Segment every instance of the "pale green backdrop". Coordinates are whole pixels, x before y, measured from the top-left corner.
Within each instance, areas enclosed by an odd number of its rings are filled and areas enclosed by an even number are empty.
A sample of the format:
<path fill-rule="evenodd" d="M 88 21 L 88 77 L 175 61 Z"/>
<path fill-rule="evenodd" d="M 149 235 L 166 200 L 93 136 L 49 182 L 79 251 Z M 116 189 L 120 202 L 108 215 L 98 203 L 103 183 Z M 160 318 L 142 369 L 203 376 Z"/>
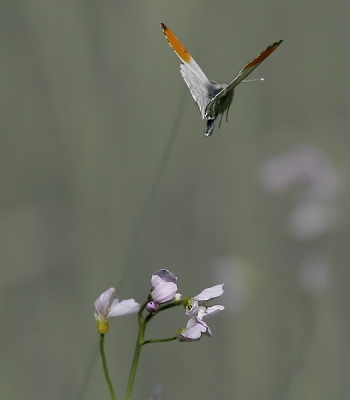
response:
<path fill-rule="evenodd" d="M 179 277 L 179 291 L 192 297 L 206 287 L 225 281 L 225 295 L 217 302 L 227 309 L 209 321 L 214 336 L 193 344 L 173 342 L 144 348 L 132 398 L 145 400 L 157 382 L 163 385 L 163 400 L 195 399 L 272 400 L 348 400 L 350 387 L 349 205 L 350 7 L 349 1 L 167 0 L 77 0 L 71 1 L 3 0 L 0 7 L 0 152 L 1 202 L 0 206 L 1 318 L 0 399 L 75 400 L 109 399 L 97 351 L 99 339 L 93 315 L 94 299 L 110 286 L 116 286 L 121 297 L 145 301 L 153 271 L 167 267 Z M 230 81 L 241 67 L 273 41 L 284 39 L 283 43 L 251 76 L 265 78 L 265 82 L 239 85 L 228 119 L 210 138 L 204 136 L 204 123 L 179 73 L 179 61 L 165 40 L 159 22 L 164 21 L 178 36 L 211 80 Z M 119 399 L 123 398 L 136 335 L 136 317 L 126 317 L 113 321 L 105 340 L 109 366 Z M 303 177 L 277 193 L 263 185 L 271 160 L 306 146 L 318 160 L 309 175 L 308 156 Z M 154 320 L 148 337 L 167 336 L 187 324 L 184 312 L 176 309 Z M 311 198 L 311 204 L 321 202 L 320 212 L 302 214 L 300 223 L 306 230 L 314 223 L 317 229 L 309 236 L 287 230 L 296 208 Z M 304 165 L 292 157 L 292 164 L 285 163 L 273 171 L 288 173 Z M 139 222 L 161 170 L 162 174 L 146 216 Z M 314 175 L 322 182 L 320 191 L 313 190 Z M 169 148 L 166 165 L 161 159 Z"/>

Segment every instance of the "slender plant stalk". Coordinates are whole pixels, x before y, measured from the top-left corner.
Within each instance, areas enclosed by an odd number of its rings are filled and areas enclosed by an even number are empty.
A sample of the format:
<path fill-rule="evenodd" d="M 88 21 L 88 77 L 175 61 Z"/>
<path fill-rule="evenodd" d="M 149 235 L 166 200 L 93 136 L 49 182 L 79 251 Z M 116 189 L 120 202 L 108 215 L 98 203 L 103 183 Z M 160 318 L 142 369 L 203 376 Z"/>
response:
<path fill-rule="evenodd" d="M 131 395 L 133 387 L 137 369 L 139 359 L 142 345 L 143 345 L 145 329 L 146 325 L 145 321 L 142 317 L 141 313 L 139 313 L 139 331 L 137 340 L 132 364 L 126 393 L 125 400 L 129 400 L 131 397 Z"/>
<path fill-rule="evenodd" d="M 137 340 L 135 348 L 133 360 L 130 373 L 125 400 L 130 400 L 133 387 L 142 346 L 146 344 L 172 341 L 177 339 L 175 336 L 170 338 L 150 340 L 144 341 L 145 330 L 147 323 L 157 314 L 149 314 L 144 318 L 142 314 L 147 304 L 147 300 L 140 308 L 138 313 L 139 329 Z M 182 300 L 169 305 L 161 306 L 158 311 L 161 311 L 167 308 L 170 308 L 182 304 Z"/>
<path fill-rule="evenodd" d="M 144 341 L 143 345 L 144 344 L 156 343 L 171 342 L 169 341 L 177 340 L 177 337 L 173 336 L 175 337 L 160 339 L 148 340 Z"/>
<path fill-rule="evenodd" d="M 104 334 L 101 334 L 100 337 L 100 351 L 102 362 L 104 372 L 106 381 L 108 385 L 111 397 L 112 400 L 117 400 L 113 387 L 112 383 L 109 376 L 104 349 Z"/>

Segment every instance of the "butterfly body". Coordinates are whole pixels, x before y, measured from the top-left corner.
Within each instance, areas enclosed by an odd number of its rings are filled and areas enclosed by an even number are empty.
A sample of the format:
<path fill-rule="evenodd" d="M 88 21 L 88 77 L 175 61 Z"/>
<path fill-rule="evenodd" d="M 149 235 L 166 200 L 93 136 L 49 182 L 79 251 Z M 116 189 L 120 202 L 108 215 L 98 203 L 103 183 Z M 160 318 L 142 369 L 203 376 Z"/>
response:
<path fill-rule="evenodd" d="M 226 120 L 227 120 L 229 109 L 231 104 L 233 100 L 234 92 L 234 87 L 225 96 L 220 98 L 214 103 L 212 107 L 207 110 L 206 106 L 204 118 L 207 120 L 207 125 L 205 131 L 205 136 L 210 136 L 214 128 L 217 117 L 221 114 L 221 117 L 226 110 Z M 214 99 L 227 85 L 226 83 L 212 83 L 212 87 L 208 92 L 208 96 L 210 100 Z"/>
<path fill-rule="evenodd" d="M 229 108 L 232 102 L 234 93 L 234 88 L 227 92 L 226 96 L 218 98 L 217 102 L 214 103 L 212 107 L 205 110 L 205 118 L 211 118 L 223 113 Z M 221 83 L 219 84 L 213 84 L 212 88 L 209 91 L 208 96 L 211 100 L 215 98 L 227 85 L 226 83 Z"/>
<path fill-rule="evenodd" d="M 268 47 L 254 59 L 249 62 L 240 70 L 235 78 L 229 84 L 223 83 L 216 83 L 209 80 L 185 48 L 169 28 L 163 23 L 161 23 L 165 36 L 170 45 L 181 60 L 180 71 L 191 93 L 199 108 L 202 118 L 208 121 L 205 131 L 205 136 L 210 136 L 214 128 L 217 117 L 226 111 L 227 115 L 233 99 L 234 92 L 234 88 L 241 82 L 268 56 L 282 43 L 282 40 L 274 43 Z"/>

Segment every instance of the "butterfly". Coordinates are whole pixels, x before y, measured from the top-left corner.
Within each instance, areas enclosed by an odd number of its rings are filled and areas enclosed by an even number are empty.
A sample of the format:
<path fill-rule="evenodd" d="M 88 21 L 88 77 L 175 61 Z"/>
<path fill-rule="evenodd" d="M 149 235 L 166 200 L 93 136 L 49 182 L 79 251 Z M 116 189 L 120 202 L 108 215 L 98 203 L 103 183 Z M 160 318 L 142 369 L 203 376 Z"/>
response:
<path fill-rule="evenodd" d="M 213 131 L 217 117 L 221 114 L 220 126 L 224 112 L 226 111 L 226 122 L 228 115 L 229 109 L 233 99 L 234 91 L 235 87 L 240 83 L 266 58 L 284 41 L 280 40 L 270 45 L 256 57 L 250 61 L 241 69 L 233 80 L 229 83 L 218 83 L 209 80 L 195 61 L 173 33 L 165 24 L 161 22 L 164 34 L 167 40 L 181 61 L 180 72 L 200 110 L 202 118 L 207 121 L 207 125 L 205 129 L 205 135 L 210 136 Z"/>

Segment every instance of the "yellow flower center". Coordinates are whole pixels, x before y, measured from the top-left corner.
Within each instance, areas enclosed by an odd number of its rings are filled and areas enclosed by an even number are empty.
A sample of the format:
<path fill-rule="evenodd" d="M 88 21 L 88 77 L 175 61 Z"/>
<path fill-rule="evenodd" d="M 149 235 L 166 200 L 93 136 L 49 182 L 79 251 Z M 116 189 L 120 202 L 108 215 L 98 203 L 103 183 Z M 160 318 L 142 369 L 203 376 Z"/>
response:
<path fill-rule="evenodd" d="M 97 329 L 99 334 L 104 334 L 108 331 L 109 327 L 109 325 L 108 321 L 104 316 L 100 316 L 100 317 L 97 321 Z"/>

